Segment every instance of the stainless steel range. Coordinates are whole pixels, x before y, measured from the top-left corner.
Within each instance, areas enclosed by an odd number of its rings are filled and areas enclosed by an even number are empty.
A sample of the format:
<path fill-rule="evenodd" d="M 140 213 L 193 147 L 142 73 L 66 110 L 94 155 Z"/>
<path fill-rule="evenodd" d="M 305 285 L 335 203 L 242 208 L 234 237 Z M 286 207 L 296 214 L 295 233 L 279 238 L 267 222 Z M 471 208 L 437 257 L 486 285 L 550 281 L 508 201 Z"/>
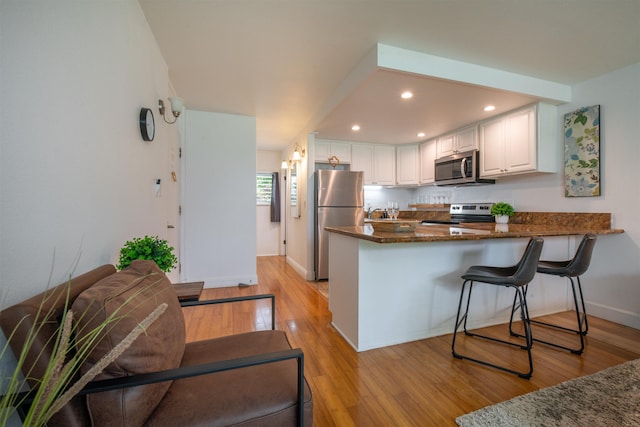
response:
<path fill-rule="evenodd" d="M 428 225 L 429 224 L 458 224 L 468 222 L 494 222 L 494 218 L 490 212 L 493 203 L 489 202 L 490 203 L 467 203 L 451 204 L 450 209 L 450 221 L 426 220 L 422 221 L 422 224 Z"/>
<path fill-rule="evenodd" d="M 461 222 L 494 222 L 494 218 L 490 211 L 493 203 L 462 203 L 460 204 L 451 204 L 450 211 L 451 220 Z"/>

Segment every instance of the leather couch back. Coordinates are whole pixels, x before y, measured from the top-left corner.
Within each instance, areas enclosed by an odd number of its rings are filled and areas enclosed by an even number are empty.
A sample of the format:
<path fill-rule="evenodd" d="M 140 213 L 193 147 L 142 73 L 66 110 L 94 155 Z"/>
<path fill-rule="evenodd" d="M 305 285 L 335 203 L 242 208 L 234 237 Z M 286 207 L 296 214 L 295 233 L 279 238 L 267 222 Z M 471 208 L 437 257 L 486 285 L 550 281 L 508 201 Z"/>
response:
<path fill-rule="evenodd" d="M 42 377 L 50 360 L 54 344 L 51 338 L 55 336 L 66 307 L 69 308 L 78 295 L 100 280 L 113 274 L 117 271 L 113 265 L 104 265 L 91 271 L 76 277 L 47 291 L 37 295 L 25 301 L 10 307 L 0 312 L 0 325 L 7 338 L 13 333 L 9 343 L 17 359 L 25 345 L 25 341 L 33 329 L 39 331 L 33 338 L 33 343 L 28 349 L 25 360 L 23 372 L 30 372 L 30 376 L 37 378 Z M 76 397 L 49 420 L 48 426 L 78 427 L 90 425 L 90 420 L 86 406 L 84 397 Z M 30 381 L 31 386 L 36 385 Z"/>

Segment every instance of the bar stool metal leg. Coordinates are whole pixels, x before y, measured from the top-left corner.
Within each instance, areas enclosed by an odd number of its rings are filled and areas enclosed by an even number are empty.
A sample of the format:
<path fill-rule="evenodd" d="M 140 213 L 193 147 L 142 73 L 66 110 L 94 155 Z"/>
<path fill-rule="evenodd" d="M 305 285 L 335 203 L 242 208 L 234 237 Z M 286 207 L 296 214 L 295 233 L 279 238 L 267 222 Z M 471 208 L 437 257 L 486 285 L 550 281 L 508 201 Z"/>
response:
<path fill-rule="evenodd" d="M 531 331 L 531 325 L 526 298 L 526 292 L 528 284 L 533 278 L 542 248 L 543 241 L 540 237 L 531 239 L 520 262 L 515 266 L 507 267 L 471 266 L 462 277 L 463 281 L 452 340 L 452 353 L 455 358 L 468 360 L 514 374 L 522 378 L 529 379 L 533 373 L 532 348 L 534 340 Z M 469 312 L 472 292 L 475 282 L 479 282 L 514 289 L 515 292 L 509 327 L 511 329 L 515 312 L 519 310 L 524 332 L 524 343 L 505 340 L 473 332 L 468 329 Z M 480 338 L 509 346 L 518 348 L 527 352 L 528 370 L 520 371 L 507 366 L 499 365 L 486 360 L 460 353 L 456 348 L 458 332 L 461 328 L 466 336 Z"/>
<path fill-rule="evenodd" d="M 588 323 L 580 276 L 585 273 L 589 266 L 592 253 L 596 240 L 596 236 L 592 234 L 587 234 L 583 238 L 575 254 L 573 259 L 566 261 L 540 261 L 537 270 L 538 273 L 553 275 L 561 277 L 567 277 L 570 281 L 577 324 L 577 329 L 569 328 L 533 319 L 529 320 L 534 324 L 538 324 L 543 326 L 570 333 L 574 333 L 579 336 L 580 344 L 578 347 L 572 347 L 536 338 L 535 341 L 558 348 L 569 351 L 574 354 L 580 355 L 584 352 L 585 344 L 585 337 L 588 332 Z M 514 336 L 522 337 L 523 335 L 513 331 L 510 321 L 510 333 Z M 516 299 L 514 298 L 512 313 L 512 319 L 516 306 Z"/>
<path fill-rule="evenodd" d="M 456 320 L 456 325 L 453 337 L 452 346 L 452 353 L 454 357 L 463 360 L 469 360 L 480 364 L 498 369 L 510 373 L 515 374 L 522 378 L 527 379 L 531 377 L 533 370 L 532 353 L 533 339 L 531 335 L 530 321 L 527 310 L 525 293 L 521 287 L 511 286 L 507 286 L 515 289 L 515 298 L 519 300 L 519 306 L 525 335 L 521 336 L 526 339 L 524 344 L 508 341 L 493 337 L 469 331 L 467 328 L 467 323 L 471 290 L 473 286 L 473 281 L 465 281 L 462 289 Z M 519 371 L 500 365 L 476 358 L 461 354 L 456 349 L 456 335 L 462 325 L 464 334 L 468 336 L 480 338 L 518 348 L 527 352 L 529 370 L 525 371 Z M 464 297 L 464 289 L 467 283 L 469 283 L 469 290 L 468 295 L 464 309 L 464 314 L 461 316 Z"/>

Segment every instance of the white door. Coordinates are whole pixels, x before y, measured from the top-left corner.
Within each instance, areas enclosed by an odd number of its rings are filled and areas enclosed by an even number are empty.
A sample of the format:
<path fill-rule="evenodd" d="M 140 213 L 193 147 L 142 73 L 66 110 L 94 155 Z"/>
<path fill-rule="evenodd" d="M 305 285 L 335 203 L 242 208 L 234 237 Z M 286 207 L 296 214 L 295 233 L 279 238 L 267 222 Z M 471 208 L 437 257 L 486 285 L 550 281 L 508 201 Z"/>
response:
<path fill-rule="evenodd" d="M 185 115 L 185 142 L 182 159 L 184 179 L 182 201 L 182 270 L 181 279 L 187 281 L 205 280 L 205 287 L 235 286 L 241 283 L 255 284 L 257 280 L 256 265 L 257 240 L 256 231 L 256 122 L 254 117 L 188 110 Z"/>

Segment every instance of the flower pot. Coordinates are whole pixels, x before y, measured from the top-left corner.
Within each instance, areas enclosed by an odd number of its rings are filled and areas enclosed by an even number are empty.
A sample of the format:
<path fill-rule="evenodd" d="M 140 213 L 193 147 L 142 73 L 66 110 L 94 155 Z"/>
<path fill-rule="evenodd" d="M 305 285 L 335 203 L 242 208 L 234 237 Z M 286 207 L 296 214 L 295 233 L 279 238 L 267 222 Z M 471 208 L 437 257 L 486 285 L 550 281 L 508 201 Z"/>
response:
<path fill-rule="evenodd" d="M 509 230 L 509 226 L 508 224 L 500 223 L 496 223 L 495 226 L 495 231 L 498 232 L 508 232 Z"/>
<path fill-rule="evenodd" d="M 509 216 L 505 215 L 496 215 L 495 218 L 495 222 L 499 224 L 507 224 L 509 220 Z"/>

